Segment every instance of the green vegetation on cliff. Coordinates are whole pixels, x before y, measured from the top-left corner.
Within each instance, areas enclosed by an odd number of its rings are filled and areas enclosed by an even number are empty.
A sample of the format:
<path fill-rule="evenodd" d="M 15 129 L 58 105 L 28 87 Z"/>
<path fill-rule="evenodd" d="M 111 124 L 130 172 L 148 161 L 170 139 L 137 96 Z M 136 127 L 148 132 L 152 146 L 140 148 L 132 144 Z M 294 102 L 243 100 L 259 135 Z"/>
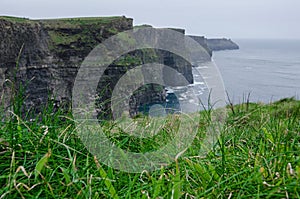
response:
<path fill-rule="evenodd" d="M 126 17 L 114 16 L 116 17 L 92 17 L 72 18 L 68 18 L 48 19 L 41 19 L 43 20 L 37 19 L 33 19 L 17 17 L 9 16 L 0 16 L 0 19 L 12 21 L 11 22 L 27 23 L 42 22 L 50 26 L 54 27 L 58 27 L 58 28 L 63 26 L 72 27 L 77 27 L 81 25 L 91 25 L 91 24 L 95 25 L 104 24 L 108 24 L 116 21 L 121 20 Z"/>
<path fill-rule="evenodd" d="M 0 16 L 0 21 L 2 19 L 3 20 L 7 20 L 13 22 L 27 22 L 31 21 L 27 18 L 14 17 L 10 16 Z"/>
<path fill-rule="evenodd" d="M 73 49 L 73 52 L 77 52 L 82 53 L 83 47 L 91 50 L 103 40 L 107 38 L 120 32 L 120 24 L 126 20 L 131 20 L 124 17 L 91 17 L 89 18 L 77 18 L 59 19 L 39 20 L 45 29 L 49 30 L 48 33 L 50 37 L 49 48 L 52 50 L 57 52 L 62 55 L 66 53 L 69 49 Z M 132 25 L 128 27 L 124 27 L 126 30 L 133 27 Z"/>
<path fill-rule="evenodd" d="M 73 18 L 68 18 L 50 19 L 39 20 L 49 24 L 61 26 L 69 25 L 73 25 L 74 27 L 80 25 L 91 25 L 108 24 L 117 21 L 121 20 L 126 17 L 115 16 L 111 16 L 113 17 L 91 17 Z"/>
<path fill-rule="evenodd" d="M 72 18 L 58 19 L 40 20 L 36 20 L 41 22 L 45 28 L 50 30 L 49 34 L 54 46 L 61 45 L 69 45 L 75 42 L 89 43 L 92 41 L 101 41 L 102 37 L 101 38 L 100 32 L 96 34 L 100 26 L 100 28 L 104 29 L 109 32 L 113 35 L 119 32 L 114 26 L 113 24 L 117 24 L 125 18 L 123 17 L 87 17 L 85 18 Z M 66 31 L 68 29 L 71 31 Z"/>

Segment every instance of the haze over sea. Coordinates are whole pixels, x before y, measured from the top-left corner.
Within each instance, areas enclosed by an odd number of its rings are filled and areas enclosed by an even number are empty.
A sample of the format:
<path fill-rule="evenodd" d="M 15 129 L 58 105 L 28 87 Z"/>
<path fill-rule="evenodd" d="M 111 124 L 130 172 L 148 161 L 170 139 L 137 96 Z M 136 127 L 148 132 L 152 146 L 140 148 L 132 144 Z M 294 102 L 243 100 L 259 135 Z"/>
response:
<path fill-rule="evenodd" d="M 225 88 L 235 104 L 245 101 L 245 97 L 250 93 L 250 102 L 262 102 L 266 103 L 288 97 L 296 97 L 298 100 L 300 96 L 300 40 L 277 40 L 249 39 L 247 40 L 233 40 L 240 46 L 240 50 L 226 51 L 218 51 L 213 53 L 213 59 L 220 71 L 224 82 Z"/>

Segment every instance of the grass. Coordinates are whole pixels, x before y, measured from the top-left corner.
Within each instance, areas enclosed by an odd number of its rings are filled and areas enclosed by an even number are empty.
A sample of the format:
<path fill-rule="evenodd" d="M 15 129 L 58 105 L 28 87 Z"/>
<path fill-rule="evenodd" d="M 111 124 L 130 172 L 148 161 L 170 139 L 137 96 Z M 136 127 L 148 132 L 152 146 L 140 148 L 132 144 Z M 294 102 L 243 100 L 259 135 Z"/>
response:
<path fill-rule="evenodd" d="M 87 29 L 99 26 L 108 26 L 108 30 L 112 32 L 117 33 L 118 31 L 113 27 L 111 27 L 111 24 L 115 23 L 116 24 L 121 22 L 125 20 L 131 20 L 127 18 L 126 19 L 120 16 L 116 16 L 114 17 L 92 17 L 72 18 L 67 18 L 51 19 L 31 20 L 29 21 L 36 22 L 41 22 L 45 28 L 47 28 L 53 30 L 60 31 L 60 29 L 75 29 L 73 30 L 80 29 Z"/>
<path fill-rule="evenodd" d="M 48 19 L 44 19 L 40 20 L 38 19 L 34 20 L 27 18 L 22 17 L 6 16 L 0 16 L 0 19 L 8 20 L 12 22 L 20 22 L 20 23 L 24 22 L 28 22 L 28 23 L 32 22 L 36 22 L 41 21 L 45 23 L 46 24 L 52 25 L 59 24 L 67 25 L 71 25 L 75 26 L 80 25 L 101 24 L 108 24 L 114 21 L 122 20 L 123 17 L 119 16 L 101 17 L 86 17 L 68 18 Z"/>
<path fill-rule="evenodd" d="M 107 23 L 108 24 L 113 22 L 114 21 L 120 20 L 124 17 L 118 16 L 112 16 L 108 17 L 93 17 L 69 18 L 50 19 L 45 19 L 41 20 L 44 22 L 55 23 L 61 23 L 65 24 L 66 23 L 76 25 L 84 25 L 99 24 L 103 24 Z"/>
<path fill-rule="evenodd" d="M 76 128 L 71 114 L 62 114 L 62 110 L 53 114 L 51 106 L 45 108 L 42 118 L 30 121 L 21 119 L 18 113 L 9 112 L 9 116 L 1 120 L 0 133 L 0 198 L 300 198 L 300 102 L 292 99 L 287 99 L 271 104 L 253 104 L 249 103 L 228 107 L 229 114 L 218 141 L 211 151 L 205 154 L 200 154 L 202 138 L 210 118 L 210 111 L 204 111 L 200 113 L 199 130 L 190 148 L 186 151 L 185 156 L 176 157 L 172 164 L 155 171 L 145 171 L 141 173 L 127 173 L 105 166 L 84 147 L 76 132 Z M 170 132 L 175 129 L 176 123 L 171 121 L 165 130 L 152 139 L 137 139 L 124 133 L 116 128 L 113 121 L 103 122 L 103 128 L 108 137 L 122 148 L 138 152 L 155 149 L 170 139 Z M 136 118 L 146 126 L 148 121 L 147 117 Z M 3 116 L 8 113 L 2 112 Z"/>
<path fill-rule="evenodd" d="M 19 23 L 25 22 L 29 22 L 29 19 L 28 18 L 24 18 L 9 16 L 0 16 L 0 19 L 7 20 L 11 22 L 21 22 Z"/>

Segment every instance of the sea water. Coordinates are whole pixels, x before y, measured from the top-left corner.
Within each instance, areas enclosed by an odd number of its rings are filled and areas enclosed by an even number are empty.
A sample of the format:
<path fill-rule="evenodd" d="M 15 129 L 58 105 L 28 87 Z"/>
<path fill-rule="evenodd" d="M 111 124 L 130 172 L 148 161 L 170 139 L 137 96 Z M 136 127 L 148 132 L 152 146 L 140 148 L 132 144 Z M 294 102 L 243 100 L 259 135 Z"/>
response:
<path fill-rule="evenodd" d="M 267 103 L 282 99 L 283 98 L 294 97 L 299 99 L 300 89 L 300 40 L 273 40 L 254 39 L 250 40 L 233 40 L 240 46 L 240 50 L 213 52 L 213 61 L 218 66 L 224 83 L 225 89 L 228 93 L 230 100 L 234 102 L 235 104 L 245 102 L 250 94 L 249 100 L 252 102 L 260 102 Z"/>

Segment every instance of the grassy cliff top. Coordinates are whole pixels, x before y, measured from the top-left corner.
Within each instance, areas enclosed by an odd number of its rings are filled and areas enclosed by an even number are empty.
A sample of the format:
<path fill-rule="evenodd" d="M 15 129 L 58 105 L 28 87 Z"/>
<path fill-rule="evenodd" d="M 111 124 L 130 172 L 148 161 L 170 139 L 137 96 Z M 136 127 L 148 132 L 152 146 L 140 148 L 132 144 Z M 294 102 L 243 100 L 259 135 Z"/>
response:
<path fill-rule="evenodd" d="M 0 16 L 0 20 L 5 20 L 13 22 L 24 22 L 31 21 L 27 18 L 23 18 L 10 16 L 9 16 Z"/>
<path fill-rule="evenodd" d="M 108 24 L 127 19 L 127 20 L 129 19 L 124 17 L 118 16 L 114 16 L 110 17 L 90 17 L 74 18 L 70 18 L 52 19 L 45 19 L 35 20 L 38 21 L 51 25 L 55 25 L 74 26 L 91 25 Z M 130 18 L 129 20 L 131 20 Z"/>
<path fill-rule="evenodd" d="M 0 16 L 0 20 L 6 20 L 15 23 L 30 23 L 41 22 L 45 24 L 54 25 L 52 24 L 61 25 L 69 25 L 74 26 L 78 25 L 97 24 L 106 24 L 117 21 L 126 19 L 129 20 L 133 20 L 124 16 L 120 16 L 100 17 L 81 17 L 67 18 L 47 19 L 31 19 L 23 17 L 5 16 Z"/>

